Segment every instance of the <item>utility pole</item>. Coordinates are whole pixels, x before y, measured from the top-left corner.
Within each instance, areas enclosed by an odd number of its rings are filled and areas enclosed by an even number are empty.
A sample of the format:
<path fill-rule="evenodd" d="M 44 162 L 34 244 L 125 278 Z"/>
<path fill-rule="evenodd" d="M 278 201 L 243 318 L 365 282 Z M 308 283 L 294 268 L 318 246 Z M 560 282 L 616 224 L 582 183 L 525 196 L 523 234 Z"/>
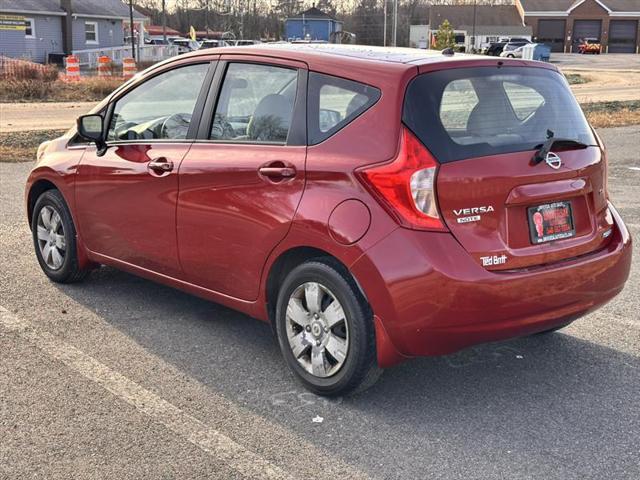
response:
<path fill-rule="evenodd" d="M 394 10 L 393 37 L 393 46 L 396 47 L 397 45 L 397 33 L 398 13 L 398 0 L 395 0 L 394 6 Z"/>
<path fill-rule="evenodd" d="M 208 23 L 209 13 L 209 0 L 206 0 L 205 11 L 205 25 L 204 25 L 206 33 L 206 39 L 210 38 L 209 37 L 209 27 Z"/>
<path fill-rule="evenodd" d="M 135 62 L 136 59 L 135 44 L 134 22 L 133 21 L 133 7 L 132 0 L 129 0 L 129 6 L 130 28 L 131 40 L 132 52 L 132 56 Z"/>
<path fill-rule="evenodd" d="M 384 9 L 383 30 L 383 46 L 385 46 L 386 48 L 387 42 L 387 0 L 384 0 Z"/>
<path fill-rule="evenodd" d="M 163 41 L 163 45 L 167 45 L 166 24 L 166 0 L 162 0 L 162 21 Z"/>
<path fill-rule="evenodd" d="M 476 16 L 477 4 L 477 0 L 474 0 L 473 16 L 473 20 L 472 39 L 473 43 L 471 47 L 472 52 L 470 53 L 475 53 L 476 39 Z"/>

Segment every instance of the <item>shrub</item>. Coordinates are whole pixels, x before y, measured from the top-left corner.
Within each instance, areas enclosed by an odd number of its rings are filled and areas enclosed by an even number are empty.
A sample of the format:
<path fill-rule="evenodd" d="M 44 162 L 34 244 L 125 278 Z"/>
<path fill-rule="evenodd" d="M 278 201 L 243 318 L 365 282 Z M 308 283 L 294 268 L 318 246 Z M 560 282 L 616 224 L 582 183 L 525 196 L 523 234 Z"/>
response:
<path fill-rule="evenodd" d="M 91 98 L 101 99 L 109 94 L 124 82 L 121 77 L 92 77 L 83 80 L 80 84 L 88 93 L 87 97 L 93 97 Z"/>

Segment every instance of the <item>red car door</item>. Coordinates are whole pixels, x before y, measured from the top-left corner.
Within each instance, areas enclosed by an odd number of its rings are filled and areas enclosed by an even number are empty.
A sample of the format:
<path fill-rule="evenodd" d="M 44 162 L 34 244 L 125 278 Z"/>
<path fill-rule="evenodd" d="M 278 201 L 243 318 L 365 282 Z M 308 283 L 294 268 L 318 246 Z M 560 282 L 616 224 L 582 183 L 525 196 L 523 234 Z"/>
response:
<path fill-rule="evenodd" d="M 306 114 L 305 89 L 307 72 L 305 64 L 290 61 L 228 55 L 222 56 L 213 83 L 219 93 L 208 98 L 196 142 L 180 166 L 180 188 L 177 211 L 177 231 L 180 260 L 188 281 L 211 290 L 243 300 L 257 299 L 261 271 L 269 253 L 287 233 L 304 188 L 306 148 Z"/>
<path fill-rule="evenodd" d="M 211 67 L 209 62 L 179 66 L 162 72 L 122 95 L 109 107 L 106 116 L 109 130 L 107 152 L 98 157 L 95 146 L 88 146 L 80 163 L 76 183 L 76 199 L 80 232 L 88 249 L 97 254 L 171 276 L 180 276 L 175 230 L 176 224 L 175 214 L 178 189 L 178 170 L 180 163 L 190 148 L 195 131 L 190 135 L 191 119 L 201 94 L 206 95 L 205 80 Z"/>

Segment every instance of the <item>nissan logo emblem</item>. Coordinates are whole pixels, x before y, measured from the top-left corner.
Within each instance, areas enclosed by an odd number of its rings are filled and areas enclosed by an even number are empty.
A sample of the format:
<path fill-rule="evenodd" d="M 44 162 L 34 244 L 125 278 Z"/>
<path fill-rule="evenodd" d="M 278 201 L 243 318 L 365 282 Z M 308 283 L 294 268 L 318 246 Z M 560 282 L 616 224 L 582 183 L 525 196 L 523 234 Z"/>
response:
<path fill-rule="evenodd" d="M 546 164 L 552 168 L 557 170 L 561 167 L 562 163 L 562 161 L 560 157 L 556 154 L 552 152 L 548 152 L 545 158 L 545 160 Z"/>

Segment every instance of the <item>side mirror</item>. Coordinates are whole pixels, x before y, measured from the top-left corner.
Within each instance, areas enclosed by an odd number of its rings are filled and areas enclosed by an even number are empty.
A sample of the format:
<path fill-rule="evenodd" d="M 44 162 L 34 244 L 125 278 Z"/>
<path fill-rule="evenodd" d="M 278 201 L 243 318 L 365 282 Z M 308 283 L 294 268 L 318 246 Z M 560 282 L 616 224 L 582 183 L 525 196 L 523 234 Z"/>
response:
<path fill-rule="evenodd" d="M 103 155 L 106 151 L 107 146 L 105 141 L 104 132 L 104 121 L 102 116 L 98 114 L 81 115 L 77 120 L 77 126 L 78 134 L 84 139 L 96 144 L 98 157 L 99 156 Z"/>

